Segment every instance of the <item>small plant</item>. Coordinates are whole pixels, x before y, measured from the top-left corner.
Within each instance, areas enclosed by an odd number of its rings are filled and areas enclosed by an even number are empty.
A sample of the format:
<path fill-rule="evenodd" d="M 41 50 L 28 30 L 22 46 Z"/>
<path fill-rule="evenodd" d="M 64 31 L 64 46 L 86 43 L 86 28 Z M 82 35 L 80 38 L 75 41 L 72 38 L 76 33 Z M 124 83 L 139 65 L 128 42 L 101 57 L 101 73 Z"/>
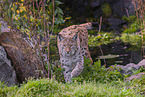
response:
<path fill-rule="evenodd" d="M 50 73 L 51 77 L 49 78 L 52 78 L 58 81 L 59 82 L 65 82 L 64 76 L 63 73 L 63 69 L 61 67 L 61 63 L 59 61 L 55 61 L 51 63 L 50 66 Z"/>
<path fill-rule="evenodd" d="M 122 20 L 124 20 L 129 23 L 132 23 L 136 21 L 137 19 L 135 15 L 132 15 L 128 17 L 124 16 L 123 15 Z"/>
<path fill-rule="evenodd" d="M 107 44 L 113 42 L 115 37 L 114 34 L 110 33 L 105 32 L 107 33 L 101 32 L 103 33 L 100 33 L 96 36 L 92 35 L 90 36 L 89 34 L 88 39 L 89 37 L 88 43 L 90 47 L 101 46 L 99 45 Z"/>
<path fill-rule="evenodd" d="M 109 4 L 107 3 L 105 3 L 102 7 L 103 15 L 106 17 L 110 17 L 112 13 L 112 10 Z"/>
<path fill-rule="evenodd" d="M 82 72 L 80 76 L 76 78 L 74 78 L 74 82 L 76 79 L 76 81 L 83 82 L 84 80 L 87 81 L 94 81 L 98 82 L 98 81 L 102 83 L 107 82 L 115 81 L 120 79 L 123 80 L 123 77 L 116 67 L 110 67 L 110 69 L 106 69 L 105 66 L 101 66 L 101 61 L 99 60 L 95 62 L 94 63 L 91 67 L 89 64 L 90 64 L 90 60 L 89 59 L 85 59 L 84 63 L 85 63 L 83 72 Z"/>
<path fill-rule="evenodd" d="M 139 26 L 137 22 L 138 21 L 134 22 L 135 23 L 131 24 L 129 28 L 124 30 L 124 33 L 136 33 L 139 28 Z"/>
<path fill-rule="evenodd" d="M 135 34 L 129 34 L 126 33 L 122 34 L 123 35 L 119 38 L 125 43 L 129 43 L 134 46 L 139 47 L 137 48 L 141 47 L 141 35 L 137 34 L 133 33 Z"/>

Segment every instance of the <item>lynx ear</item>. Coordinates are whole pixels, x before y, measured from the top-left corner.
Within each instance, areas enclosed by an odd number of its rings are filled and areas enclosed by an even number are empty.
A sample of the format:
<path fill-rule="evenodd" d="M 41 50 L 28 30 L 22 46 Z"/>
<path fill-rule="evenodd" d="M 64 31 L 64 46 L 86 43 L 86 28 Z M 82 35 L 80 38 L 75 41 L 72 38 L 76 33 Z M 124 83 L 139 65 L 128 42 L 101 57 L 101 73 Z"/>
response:
<path fill-rule="evenodd" d="M 77 41 L 78 34 L 74 35 L 72 39 L 75 41 Z"/>
<path fill-rule="evenodd" d="M 61 35 L 58 35 L 58 39 L 61 41 L 64 39 Z"/>

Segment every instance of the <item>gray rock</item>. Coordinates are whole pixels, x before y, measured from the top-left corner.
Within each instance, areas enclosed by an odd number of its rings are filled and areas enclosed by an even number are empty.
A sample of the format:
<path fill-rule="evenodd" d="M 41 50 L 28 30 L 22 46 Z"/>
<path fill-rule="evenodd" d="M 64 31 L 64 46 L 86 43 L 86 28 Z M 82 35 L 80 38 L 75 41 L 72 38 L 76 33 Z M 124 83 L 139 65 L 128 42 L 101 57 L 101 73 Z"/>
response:
<path fill-rule="evenodd" d="M 98 1 L 91 2 L 90 6 L 94 8 L 95 7 L 96 7 L 100 6 L 101 2 L 100 0 L 96 0 Z"/>
<path fill-rule="evenodd" d="M 124 74 L 127 75 L 132 75 L 133 73 L 133 71 L 135 71 L 139 69 L 142 65 L 137 65 L 133 63 L 130 63 L 124 66 L 122 65 L 116 65 L 116 67 L 120 72 L 123 76 Z M 115 65 L 112 65 L 112 67 L 115 67 Z M 107 68 L 107 69 L 111 69 L 109 68 L 111 67 Z"/>
<path fill-rule="evenodd" d="M 111 25 L 119 25 L 126 22 L 127 21 L 122 20 L 118 18 L 109 18 L 108 21 Z"/>
<path fill-rule="evenodd" d="M 132 72 L 139 69 L 139 68 L 136 64 L 132 63 L 130 63 L 125 66 L 120 67 L 122 68 L 120 71 L 121 74 L 124 75 L 122 74 L 129 75 L 127 74 L 131 75 L 134 73 Z"/>
<path fill-rule="evenodd" d="M 126 78 L 125 81 L 130 81 L 134 79 L 140 79 L 143 75 L 144 77 L 145 73 L 138 73 L 140 74 L 136 74 Z"/>
<path fill-rule="evenodd" d="M 129 14 L 130 15 L 134 14 L 135 11 L 134 6 L 132 2 L 134 0 L 123 0 L 123 8 L 125 9 L 126 8 L 125 12 L 127 15 L 127 10 Z"/>
<path fill-rule="evenodd" d="M 126 78 L 127 82 L 129 80 L 131 80 L 135 78 L 139 78 L 144 74 L 145 76 L 145 73 L 141 73 L 139 74 L 133 75 L 133 72 L 140 69 L 141 67 L 145 68 L 145 59 L 144 59 L 137 64 L 137 65 L 133 63 L 130 63 L 124 66 L 122 65 L 116 65 L 116 67 L 123 76 L 124 74 L 127 75 L 132 75 L 130 77 Z M 105 69 L 110 69 L 111 71 L 111 68 L 109 67 Z M 115 67 L 115 65 L 110 65 L 113 67 Z"/>
<path fill-rule="evenodd" d="M 120 25 L 126 22 L 127 21 L 122 20 L 118 18 L 109 18 L 108 21 L 111 26 L 109 27 L 112 29 L 117 30 L 115 29 L 120 29 L 119 25 Z"/>
<path fill-rule="evenodd" d="M 91 18 L 93 14 L 93 17 L 98 18 L 103 15 L 102 8 L 103 8 L 102 5 L 107 4 L 105 3 L 109 4 L 112 10 L 112 14 L 111 17 L 115 17 L 113 16 L 117 17 L 115 16 L 121 17 L 125 15 L 127 16 L 128 14 L 131 15 L 135 14 L 134 7 L 133 3 L 132 5 L 132 0 L 59 0 L 64 3 L 64 7 L 61 9 L 65 8 L 63 9 L 66 9 L 66 7 L 70 9 L 72 11 L 68 11 L 67 10 L 68 14 L 73 14 L 75 18 L 76 17 L 80 17 L 81 18 L 82 16 L 82 19 L 88 16 L 90 17 L 91 15 Z"/>
<path fill-rule="evenodd" d="M 8 55 L 12 62 L 13 68 L 15 69 L 17 77 L 18 82 L 21 83 L 31 77 L 35 78 L 46 77 L 47 75 L 46 69 L 43 67 L 43 63 L 42 62 L 36 53 L 30 46 L 18 33 L 13 31 L 14 32 L 5 32 L 1 34 L 0 35 L 0 43 L 5 49 Z"/>
<path fill-rule="evenodd" d="M 137 64 L 139 66 L 143 66 L 145 69 L 145 59 L 144 59 Z"/>
<path fill-rule="evenodd" d="M 16 84 L 16 75 L 15 71 L 11 65 L 11 64 L 10 60 L 7 59 L 7 55 L 3 47 L 1 45 L 0 48 L 0 81 L 1 81 L 8 85 L 9 86 L 14 85 L 12 84 Z"/>
<path fill-rule="evenodd" d="M 3 18 L 0 17 L 0 23 L 1 27 L 0 25 L 0 31 L 1 33 L 5 32 L 9 32 L 10 31 L 10 27 L 9 29 L 7 23 Z"/>

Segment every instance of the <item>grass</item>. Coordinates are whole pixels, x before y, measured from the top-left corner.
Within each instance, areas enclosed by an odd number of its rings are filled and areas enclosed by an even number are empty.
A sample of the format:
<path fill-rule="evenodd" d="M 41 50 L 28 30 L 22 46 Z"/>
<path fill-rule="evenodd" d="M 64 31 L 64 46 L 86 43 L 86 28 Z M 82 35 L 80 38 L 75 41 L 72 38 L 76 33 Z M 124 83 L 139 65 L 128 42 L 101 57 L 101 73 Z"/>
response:
<path fill-rule="evenodd" d="M 140 87 L 141 86 L 134 82 L 133 82 L 111 81 L 113 82 L 102 84 L 104 83 L 94 82 L 86 82 L 80 83 L 76 82 L 72 83 L 58 83 L 57 81 L 50 79 L 39 79 L 35 80 L 30 80 L 26 83 L 22 84 L 20 87 L 16 86 L 8 87 L 2 84 L 0 86 L 0 93 L 1 97 L 143 97 L 143 95 L 139 94 Z"/>

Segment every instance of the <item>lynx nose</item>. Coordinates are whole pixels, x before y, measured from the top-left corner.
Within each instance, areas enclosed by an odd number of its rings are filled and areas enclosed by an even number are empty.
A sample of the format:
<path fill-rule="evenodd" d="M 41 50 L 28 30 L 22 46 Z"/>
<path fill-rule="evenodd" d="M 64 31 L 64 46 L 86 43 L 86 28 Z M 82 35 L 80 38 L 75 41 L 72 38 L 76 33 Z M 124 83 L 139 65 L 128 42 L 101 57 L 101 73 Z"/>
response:
<path fill-rule="evenodd" d="M 66 47 L 66 52 L 69 53 L 70 51 L 70 47 Z"/>

